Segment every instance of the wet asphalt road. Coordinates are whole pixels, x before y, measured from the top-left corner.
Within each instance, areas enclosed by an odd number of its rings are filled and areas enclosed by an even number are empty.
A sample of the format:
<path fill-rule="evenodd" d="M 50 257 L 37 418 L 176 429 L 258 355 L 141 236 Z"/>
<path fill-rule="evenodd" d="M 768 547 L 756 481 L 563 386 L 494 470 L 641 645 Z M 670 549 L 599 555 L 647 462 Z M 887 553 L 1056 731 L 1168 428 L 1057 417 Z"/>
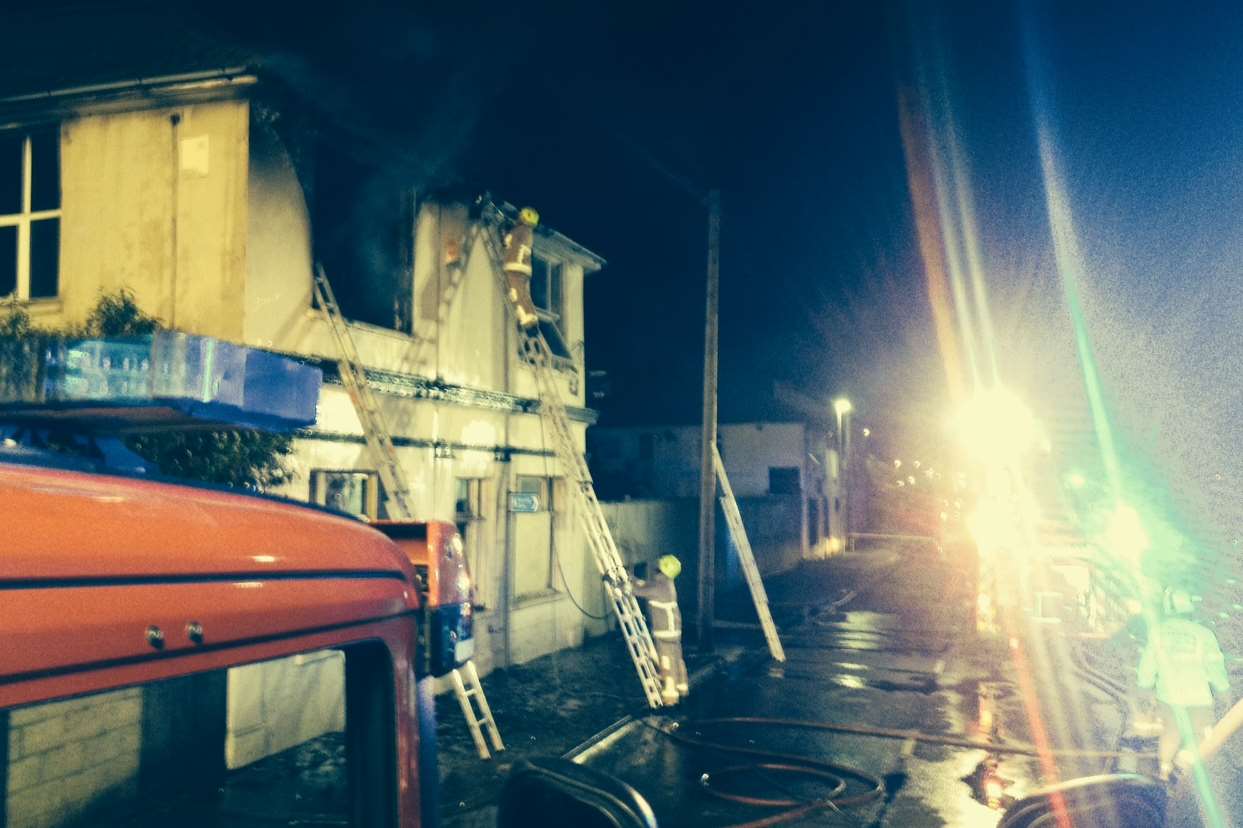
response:
<path fill-rule="evenodd" d="M 1100 772 L 1109 764 L 1101 759 L 1040 761 L 1030 756 L 991 755 L 985 750 L 783 727 L 701 722 L 726 717 L 769 717 L 869 726 L 1030 746 L 1037 737 L 1054 746 L 1113 749 L 1121 733 L 1122 719 L 1116 701 L 1084 680 L 1071 668 L 1059 631 L 1025 631 L 1010 640 L 982 641 L 975 636 L 972 609 L 975 597 L 970 561 L 939 555 L 930 546 L 874 547 L 804 567 L 768 582 L 788 658 L 784 664 L 756 658 L 735 666 L 705 688 L 675 717 L 651 717 L 582 756 L 582 763 L 622 778 L 650 800 L 661 826 L 730 825 L 773 816 L 787 807 L 745 805 L 714 795 L 711 791 L 775 800 L 808 801 L 824 797 L 828 781 L 754 766 L 758 762 L 780 765 L 785 760 L 688 745 L 667 734 L 676 720 L 678 737 L 760 751 L 799 755 L 860 770 L 859 778 L 848 778 L 844 797 L 866 799 L 876 777 L 905 780 L 887 803 L 882 796 L 836 812 L 825 806 L 792 824 L 823 825 L 992 826 L 1000 817 L 999 806 L 1046 782 Z M 735 603 L 731 612 L 742 621 L 748 610 Z M 734 644 L 749 633 L 729 632 Z"/>

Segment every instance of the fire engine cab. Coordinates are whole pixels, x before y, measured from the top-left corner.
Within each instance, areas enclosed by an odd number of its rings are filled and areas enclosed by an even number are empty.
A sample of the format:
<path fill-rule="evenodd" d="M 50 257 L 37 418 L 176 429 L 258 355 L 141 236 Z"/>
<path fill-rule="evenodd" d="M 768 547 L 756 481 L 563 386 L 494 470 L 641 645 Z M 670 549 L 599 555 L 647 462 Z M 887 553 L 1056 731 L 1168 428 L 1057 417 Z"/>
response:
<path fill-rule="evenodd" d="M 131 340 L 55 341 L 19 365 L 9 348 L 0 369 L 0 499 L 6 514 L 0 565 L 0 826 L 237 826 L 283 824 L 432 827 L 437 821 L 434 679 L 472 656 L 471 586 L 460 537 L 452 523 L 368 523 L 302 502 L 157 479 L 116 439 L 127 432 L 209 427 L 290 429 L 314 423 L 320 371 L 276 355 L 199 337 L 163 332 Z M 655 826 L 650 810 L 630 788 L 566 761 L 518 763 L 497 816 L 500 826 L 526 825 L 541 815 L 574 813 L 577 824 Z"/>

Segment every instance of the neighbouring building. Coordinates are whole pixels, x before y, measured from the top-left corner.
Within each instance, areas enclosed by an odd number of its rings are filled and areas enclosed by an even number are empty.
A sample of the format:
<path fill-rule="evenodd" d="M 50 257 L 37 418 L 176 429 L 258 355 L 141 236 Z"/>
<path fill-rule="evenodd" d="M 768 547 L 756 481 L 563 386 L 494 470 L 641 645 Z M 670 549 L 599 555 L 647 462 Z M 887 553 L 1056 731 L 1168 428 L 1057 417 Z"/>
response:
<path fill-rule="evenodd" d="M 767 573 L 788 569 L 803 559 L 824 556 L 841 547 L 843 503 L 837 452 L 830 433 L 814 424 L 791 422 L 722 423 L 718 430 L 718 442 L 724 465 L 762 570 Z M 699 426 L 660 426 L 592 427 L 588 437 L 590 462 L 600 495 L 608 502 L 622 537 L 631 537 L 639 528 L 622 514 L 640 508 L 635 502 L 662 501 L 682 502 L 681 509 L 698 509 L 691 501 L 699 497 L 701 431 Z M 665 542 L 657 536 L 650 544 L 654 550 Z M 723 573 L 734 573 L 728 557 Z M 688 546 L 688 538 L 681 537 L 680 546 Z"/>
<path fill-rule="evenodd" d="M 384 154 L 346 146 L 331 123 L 317 122 L 268 87 L 261 67 L 199 47 L 181 65 L 160 64 L 159 72 L 95 68 L 78 77 L 62 71 L 30 72 L 25 87 L 6 80 L 0 102 L 0 292 L 44 326 L 81 322 L 102 292 L 129 290 L 142 308 L 173 328 L 317 360 L 327 370 L 316 427 L 297 437 L 294 481 L 283 494 L 374 517 L 380 512 L 379 484 L 350 401 L 334 375 L 337 350 L 312 296 L 312 267 L 324 265 L 369 373 L 423 518 L 452 520 L 462 527 L 478 591 L 477 662 L 481 671 L 529 660 L 608 629 L 573 607 L 567 592 L 590 613 L 606 615 L 600 584 L 571 508 L 562 471 L 537 414 L 536 385 L 481 243 L 458 250 L 468 205 L 415 191 L 387 164 Z M 239 766 L 342 725 L 340 654 L 322 653 L 231 672 L 228 691 L 228 763 Z M 533 290 L 580 446 L 595 414 L 585 406 L 583 281 L 605 265 L 601 257 L 553 230 L 542 227 L 535 240 Z M 510 512 L 510 492 L 536 493 L 536 511 Z M 42 784 L 57 781 L 54 766 L 44 762 Z M 118 709 L 142 701 L 118 696 Z"/>

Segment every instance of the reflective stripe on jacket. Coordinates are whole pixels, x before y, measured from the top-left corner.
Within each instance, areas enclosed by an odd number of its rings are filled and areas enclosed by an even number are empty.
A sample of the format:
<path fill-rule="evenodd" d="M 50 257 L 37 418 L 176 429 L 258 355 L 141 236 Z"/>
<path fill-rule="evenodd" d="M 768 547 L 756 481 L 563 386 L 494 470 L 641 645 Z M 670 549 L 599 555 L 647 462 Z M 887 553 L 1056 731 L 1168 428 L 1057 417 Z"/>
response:
<path fill-rule="evenodd" d="M 647 612 L 650 630 L 654 638 L 669 639 L 680 638 L 682 628 L 680 611 L 678 607 L 675 583 L 661 572 L 648 582 L 636 581 L 633 592 L 638 597 L 647 599 Z"/>

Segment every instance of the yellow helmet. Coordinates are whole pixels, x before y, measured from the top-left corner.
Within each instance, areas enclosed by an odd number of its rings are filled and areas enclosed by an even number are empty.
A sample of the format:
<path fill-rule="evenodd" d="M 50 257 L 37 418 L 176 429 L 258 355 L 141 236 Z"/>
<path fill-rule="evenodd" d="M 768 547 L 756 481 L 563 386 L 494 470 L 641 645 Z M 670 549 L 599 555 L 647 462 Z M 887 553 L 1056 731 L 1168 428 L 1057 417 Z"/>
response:
<path fill-rule="evenodd" d="M 661 557 L 658 561 L 658 567 L 663 574 L 670 579 L 676 579 L 681 572 L 682 566 L 678 558 L 673 555 L 669 554 Z"/>
<path fill-rule="evenodd" d="M 519 222 L 535 228 L 539 223 L 540 217 L 538 212 L 533 208 L 528 206 L 522 208 L 519 212 Z"/>

